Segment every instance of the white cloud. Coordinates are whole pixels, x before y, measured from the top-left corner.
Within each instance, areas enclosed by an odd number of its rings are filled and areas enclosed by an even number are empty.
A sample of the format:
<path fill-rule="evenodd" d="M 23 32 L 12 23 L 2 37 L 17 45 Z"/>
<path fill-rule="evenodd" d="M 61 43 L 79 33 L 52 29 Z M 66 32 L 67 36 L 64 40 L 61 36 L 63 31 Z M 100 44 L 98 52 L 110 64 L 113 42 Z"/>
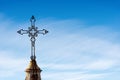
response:
<path fill-rule="evenodd" d="M 1 54 L 0 59 L 0 77 L 5 77 L 12 76 L 16 75 L 16 73 L 23 71 L 25 67 L 27 61 L 23 58 L 18 58 L 12 55 L 9 55 L 10 52 L 6 52 L 8 51 L 4 52 L 0 51 L 0 56 Z M 7 75 L 4 75 L 5 74 Z"/>
<path fill-rule="evenodd" d="M 100 61 L 95 61 L 92 63 L 87 64 L 84 68 L 86 69 L 93 70 L 103 70 L 110 69 L 115 66 L 116 66 L 117 61 L 116 63 L 116 61 L 106 60 L 98 60 Z"/>
<path fill-rule="evenodd" d="M 46 26 L 42 26 L 46 28 L 51 32 L 45 36 L 38 36 L 41 37 L 37 39 L 36 46 L 37 50 L 36 53 L 38 61 L 38 63 L 44 71 L 42 73 L 43 78 L 46 80 L 49 78 L 52 80 L 60 79 L 65 80 L 92 80 L 102 78 L 106 76 L 110 73 L 112 73 L 108 71 L 111 69 L 114 71 L 117 70 L 114 68 L 119 68 L 119 64 L 120 58 L 119 54 L 120 50 L 120 43 L 114 41 L 118 39 L 117 34 L 110 30 L 110 32 L 104 28 L 100 26 L 92 27 L 87 28 L 86 25 L 85 25 L 77 20 L 61 20 L 53 21 L 55 20 L 49 21 L 48 19 L 46 23 L 39 23 Z M 26 36 L 20 36 L 20 35 L 16 33 L 16 28 L 10 29 L 8 30 L 7 28 L 12 25 L 17 27 L 17 23 L 15 26 L 13 23 L 5 21 L 1 22 L 0 25 L 2 28 L 0 31 L 1 32 L 0 37 L 1 37 L 0 42 L 1 46 L 0 47 L 0 52 L 1 56 L 0 57 L 0 61 L 1 75 L 4 73 L 9 76 L 19 76 L 15 73 L 22 73 L 28 63 L 27 62 L 25 58 L 28 58 L 30 51 L 29 38 Z M 112 33 L 116 34 L 111 36 L 111 31 Z M 95 70 L 98 73 L 94 73 Z M 96 29 L 98 28 L 102 30 L 100 30 Z M 22 77 L 26 77 L 24 76 L 22 75 Z M 1 76 L 3 77 L 5 77 L 6 76 Z M 106 72 L 103 71 L 106 70 Z M 25 27 L 20 27 L 23 28 Z M 99 36 L 96 35 L 98 34 Z M 111 38 L 116 38 L 114 39 Z M 53 70 L 54 72 L 51 71 Z"/>
<path fill-rule="evenodd" d="M 46 63 L 48 64 L 42 64 L 42 67 L 45 68 L 53 70 L 57 70 L 60 71 L 58 70 L 62 71 L 66 71 L 70 70 L 68 71 L 72 70 L 70 71 L 76 70 L 81 71 L 79 70 L 84 70 L 89 71 L 96 70 L 100 71 L 103 70 L 103 71 L 107 69 L 112 69 L 110 68 L 115 67 L 117 62 L 116 61 L 106 60 L 98 60 L 100 61 L 89 62 L 84 64 L 80 63 L 82 64 L 74 64 L 72 61 L 72 64 L 68 64 L 66 63 L 62 64 L 56 63 L 54 64 L 50 63 L 52 64 Z"/>
<path fill-rule="evenodd" d="M 110 74 L 104 73 L 106 74 L 92 74 L 81 72 L 74 72 L 76 73 L 70 72 L 59 72 L 57 73 L 52 73 L 54 74 L 48 73 L 49 74 L 45 73 L 48 74 L 42 78 L 45 80 L 49 79 L 53 80 L 57 80 L 55 79 L 60 80 L 62 79 L 63 80 L 92 80 L 101 79 L 105 76 Z"/>

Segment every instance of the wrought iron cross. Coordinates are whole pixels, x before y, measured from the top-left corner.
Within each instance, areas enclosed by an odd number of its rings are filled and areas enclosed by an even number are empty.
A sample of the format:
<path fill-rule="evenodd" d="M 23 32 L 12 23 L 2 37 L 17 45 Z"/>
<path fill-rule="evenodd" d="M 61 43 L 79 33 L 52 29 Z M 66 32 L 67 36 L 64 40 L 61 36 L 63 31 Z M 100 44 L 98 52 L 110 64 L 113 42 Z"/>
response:
<path fill-rule="evenodd" d="M 47 32 L 48 34 L 48 31 L 44 29 L 42 30 L 38 30 L 38 27 L 35 27 L 35 22 L 36 20 L 34 16 L 32 16 L 30 20 L 31 24 L 31 27 L 28 27 L 28 30 L 25 30 L 21 29 L 18 31 L 16 32 L 22 35 L 24 34 L 28 34 L 29 38 L 30 36 L 31 46 L 31 60 L 35 60 L 36 59 L 35 52 L 35 44 L 36 38 L 34 38 L 38 36 L 38 34 L 43 34 L 44 36 Z"/>

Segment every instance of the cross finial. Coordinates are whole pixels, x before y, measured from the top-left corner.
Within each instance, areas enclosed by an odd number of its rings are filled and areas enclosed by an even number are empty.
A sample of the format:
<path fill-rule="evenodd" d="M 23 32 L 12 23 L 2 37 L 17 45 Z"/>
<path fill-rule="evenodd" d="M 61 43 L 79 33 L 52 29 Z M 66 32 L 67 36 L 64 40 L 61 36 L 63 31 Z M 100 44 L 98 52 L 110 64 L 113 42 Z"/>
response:
<path fill-rule="evenodd" d="M 28 34 L 29 38 L 30 36 L 31 46 L 31 60 L 35 60 L 36 59 L 35 52 L 35 46 L 36 36 L 37 38 L 38 34 L 42 34 L 45 35 L 45 34 L 49 32 L 48 31 L 44 29 L 42 30 L 38 30 L 38 27 L 35 27 L 35 22 L 36 20 L 34 16 L 33 15 L 30 19 L 31 25 L 32 26 L 27 28 L 29 29 L 27 30 L 20 29 L 20 30 L 16 32 L 22 35 L 24 34 Z"/>
<path fill-rule="evenodd" d="M 34 16 L 32 16 L 30 20 L 31 24 L 31 26 L 35 26 L 35 22 L 36 20 Z"/>

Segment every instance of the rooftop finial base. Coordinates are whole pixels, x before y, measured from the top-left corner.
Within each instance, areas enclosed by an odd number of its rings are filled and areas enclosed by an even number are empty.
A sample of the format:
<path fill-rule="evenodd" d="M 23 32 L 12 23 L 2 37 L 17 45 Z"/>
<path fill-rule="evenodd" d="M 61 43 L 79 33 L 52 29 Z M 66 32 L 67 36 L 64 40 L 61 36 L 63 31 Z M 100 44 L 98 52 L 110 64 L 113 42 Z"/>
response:
<path fill-rule="evenodd" d="M 31 56 L 30 58 L 31 60 L 35 60 L 36 58 L 36 56 Z"/>

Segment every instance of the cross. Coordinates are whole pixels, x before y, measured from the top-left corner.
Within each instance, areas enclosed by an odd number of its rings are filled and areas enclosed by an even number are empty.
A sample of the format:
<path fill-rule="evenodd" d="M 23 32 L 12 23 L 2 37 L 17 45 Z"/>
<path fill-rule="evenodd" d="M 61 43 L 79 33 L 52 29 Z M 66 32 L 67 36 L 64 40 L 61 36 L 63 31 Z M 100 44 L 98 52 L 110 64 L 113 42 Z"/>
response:
<path fill-rule="evenodd" d="M 35 22 L 36 20 L 34 16 L 33 15 L 30 19 L 31 25 L 32 26 L 27 28 L 29 29 L 27 30 L 20 29 L 20 30 L 16 32 L 22 35 L 24 34 L 28 34 L 29 38 L 30 36 L 31 46 L 31 60 L 35 60 L 36 59 L 35 52 L 35 43 L 36 39 L 35 38 L 39 35 L 37 34 L 41 34 L 46 35 L 44 34 L 48 33 L 48 31 L 44 29 L 42 30 L 38 30 L 38 27 L 35 27 Z"/>

